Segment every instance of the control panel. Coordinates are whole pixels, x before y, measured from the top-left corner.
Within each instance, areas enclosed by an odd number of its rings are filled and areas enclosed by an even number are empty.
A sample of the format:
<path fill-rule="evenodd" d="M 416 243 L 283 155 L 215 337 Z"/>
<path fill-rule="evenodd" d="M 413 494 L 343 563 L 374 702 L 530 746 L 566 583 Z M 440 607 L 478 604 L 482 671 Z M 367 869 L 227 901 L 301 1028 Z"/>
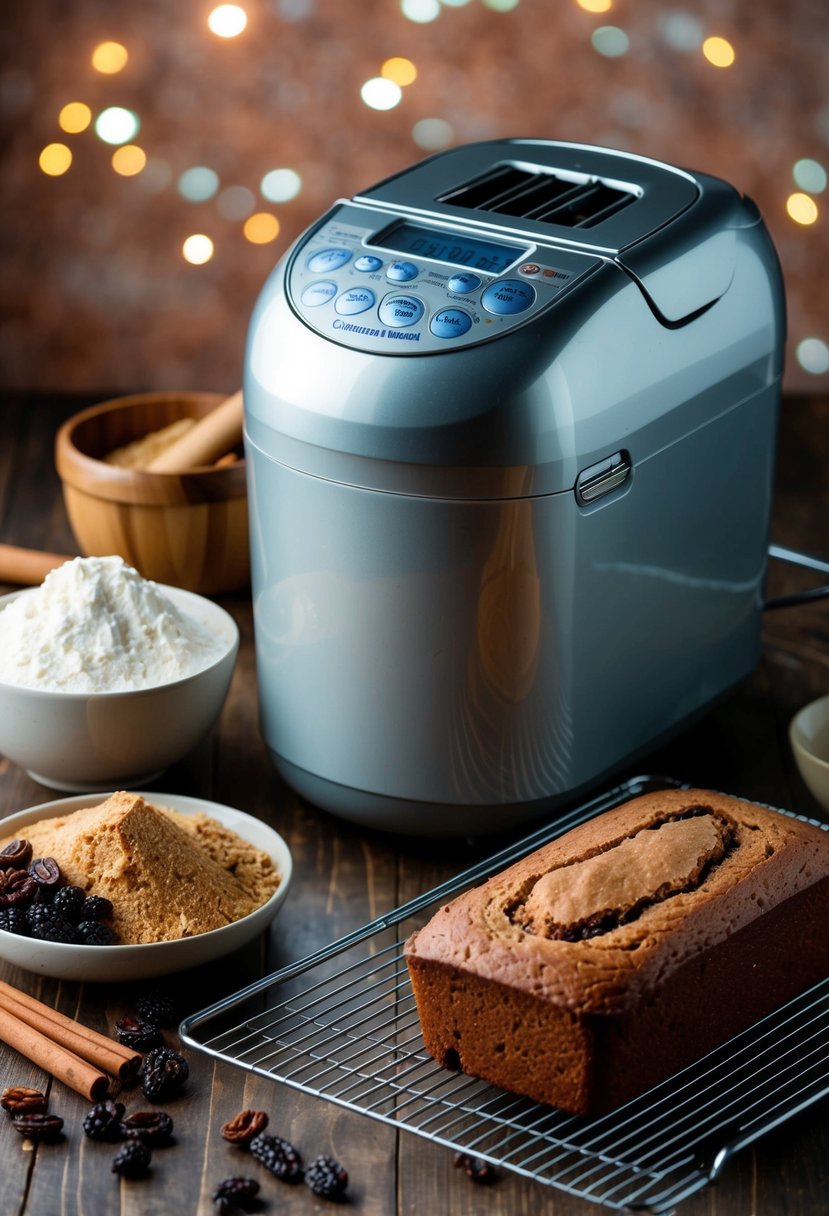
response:
<path fill-rule="evenodd" d="M 361 350 L 389 354 L 436 353 L 490 340 L 526 322 L 558 299 L 570 286 L 602 265 L 600 257 L 510 237 L 481 235 L 416 217 L 404 217 L 343 203 L 306 236 L 294 251 L 287 272 L 288 295 L 295 310 L 310 327 L 333 341 Z"/>

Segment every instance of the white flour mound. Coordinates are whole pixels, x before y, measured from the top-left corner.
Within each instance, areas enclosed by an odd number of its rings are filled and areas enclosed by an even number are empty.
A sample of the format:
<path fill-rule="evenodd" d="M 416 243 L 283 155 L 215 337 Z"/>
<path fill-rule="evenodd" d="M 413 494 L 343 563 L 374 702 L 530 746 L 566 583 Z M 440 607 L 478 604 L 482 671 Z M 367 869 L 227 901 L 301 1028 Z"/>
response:
<path fill-rule="evenodd" d="M 12 600 L 0 613 L 0 682 L 45 690 L 78 693 L 128 691 L 163 685 L 196 673 L 218 659 L 227 644 L 199 622 L 181 612 L 155 583 L 144 579 L 118 556 L 74 558 L 49 573 L 41 586 Z"/>

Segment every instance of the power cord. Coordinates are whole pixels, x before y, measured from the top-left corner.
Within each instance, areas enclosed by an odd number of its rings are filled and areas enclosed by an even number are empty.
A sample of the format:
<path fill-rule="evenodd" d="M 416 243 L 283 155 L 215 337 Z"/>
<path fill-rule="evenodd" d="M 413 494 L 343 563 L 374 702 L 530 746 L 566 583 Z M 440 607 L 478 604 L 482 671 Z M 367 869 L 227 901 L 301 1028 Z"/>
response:
<path fill-rule="evenodd" d="M 771 611 L 813 602 L 825 598 L 829 597 L 829 585 L 823 585 L 803 592 L 779 597 L 766 601 L 763 606 L 763 611 Z M 771 544 L 768 549 L 769 556 L 809 569 L 829 574 L 829 562 L 780 546 Z"/>

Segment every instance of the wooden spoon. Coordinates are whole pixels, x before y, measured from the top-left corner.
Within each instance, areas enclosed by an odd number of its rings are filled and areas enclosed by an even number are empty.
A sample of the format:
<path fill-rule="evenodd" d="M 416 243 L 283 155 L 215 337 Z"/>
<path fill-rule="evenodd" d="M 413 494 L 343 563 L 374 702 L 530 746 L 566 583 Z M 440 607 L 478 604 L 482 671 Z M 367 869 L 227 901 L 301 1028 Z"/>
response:
<path fill-rule="evenodd" d="M 212 464 L 241 443 L 243 430 L 243 402 L 242 391 L 238 390 L 203 417 L 180 438 L 152 460 L 146 467 L 149 472 L 182 472 L 186 470 Z"/>

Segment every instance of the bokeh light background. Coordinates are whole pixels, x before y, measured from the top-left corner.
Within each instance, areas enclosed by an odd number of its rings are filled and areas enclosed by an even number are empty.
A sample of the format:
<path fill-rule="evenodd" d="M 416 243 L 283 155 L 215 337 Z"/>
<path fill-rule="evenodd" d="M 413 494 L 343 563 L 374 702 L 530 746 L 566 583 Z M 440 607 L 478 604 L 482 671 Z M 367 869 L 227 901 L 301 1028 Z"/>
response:
<path fill-rule="evenodd" d="M 829 385 L 829 191 L 829 11 L 825 0 L 241 0 L 237 6 L 178 0 L 6 0 L 0 20 L 1 266 L 0 382 L 7 388 L 79 390 L 165 388 L 233 389 L 241 380 L 246 321 L 263 280 L 291 240 L 331 204 L 437 150 L 469 141 L 508 136 L 551 138 L 608 145 L 722 176 L 757 200 L 785 268 L 789 315 L 787 389 L 824 391 Z"/>

